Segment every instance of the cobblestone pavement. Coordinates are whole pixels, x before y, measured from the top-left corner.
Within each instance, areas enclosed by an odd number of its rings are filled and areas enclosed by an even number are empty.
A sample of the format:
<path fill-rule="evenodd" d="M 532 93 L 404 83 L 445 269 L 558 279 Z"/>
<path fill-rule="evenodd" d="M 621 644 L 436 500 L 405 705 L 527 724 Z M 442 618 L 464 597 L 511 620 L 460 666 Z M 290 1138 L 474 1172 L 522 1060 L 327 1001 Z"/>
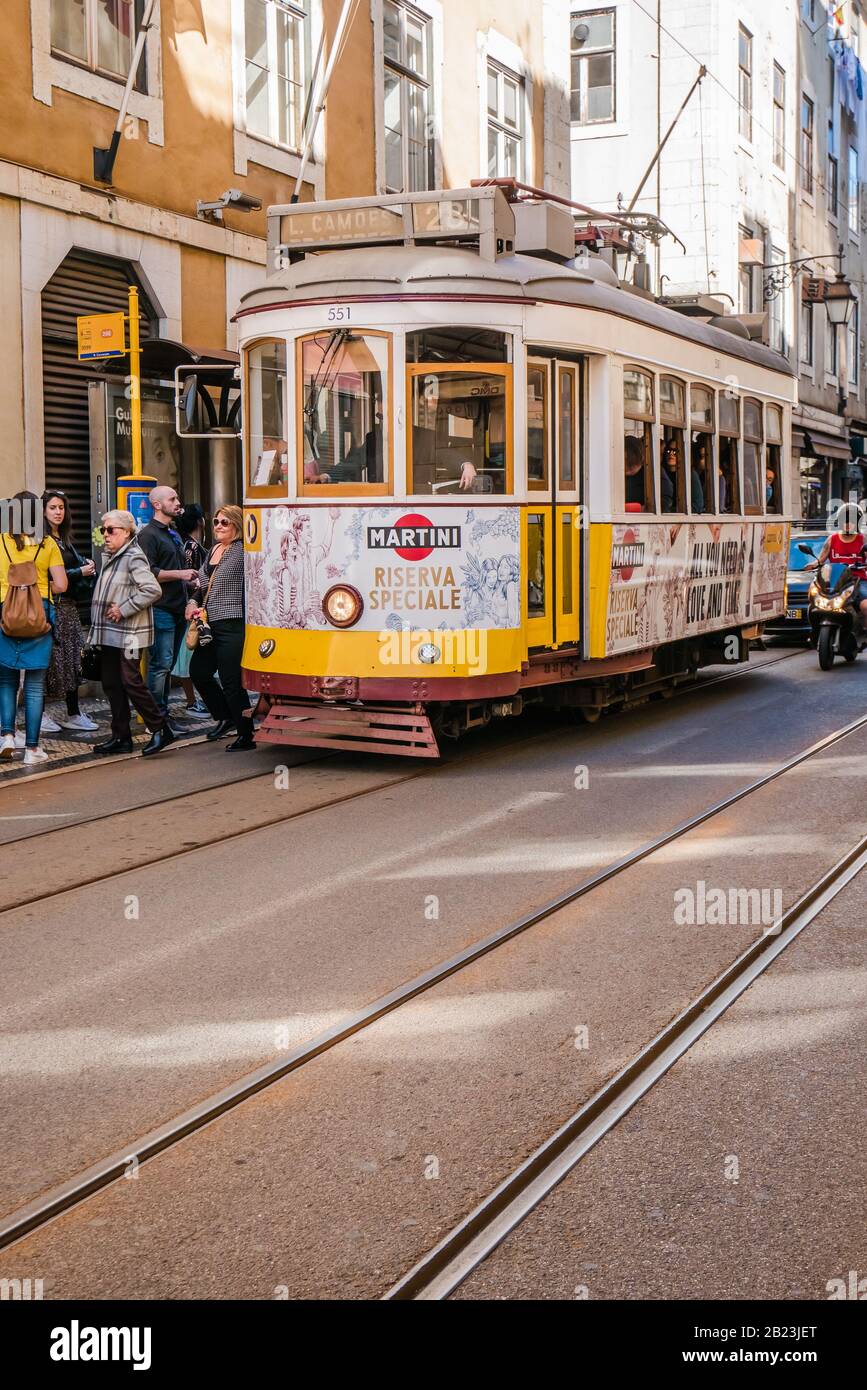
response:
<path fill-rule="evenodd" d="M 93 760 L 92 745 L 110 736 L 110 714 L 107 700 L 97 697 L 83 697 L 80 702 L 81 711 L 99 724 L 96 731 L 74 731 L 62 728 L 57 734 L 42 733 L 40 745 L 49 756 L 49 761 L 30 769 L 23 767 L 23 754 L 19 751 L 12 760 L 0 760 L 0 781 L 29 778 L 65 767 L 86 763 Z M 170 697 L 170 710 L 172 722 L 181 740 L 186 741 L 202 735 L 214 725 L 209 715 L 204 718 L 191 717 L 186 713 L 185 698 L 180 690 Z M 45 713 L 58 723 L 67 717 L 65 701 L 46 701 Z M 133 739 L 134 751 L 140 748 L 148 741 L 149 732 L 133 715 Z M 23 712 L 19 711 L 17 728 L 19 732 L 23 729 Z"/>

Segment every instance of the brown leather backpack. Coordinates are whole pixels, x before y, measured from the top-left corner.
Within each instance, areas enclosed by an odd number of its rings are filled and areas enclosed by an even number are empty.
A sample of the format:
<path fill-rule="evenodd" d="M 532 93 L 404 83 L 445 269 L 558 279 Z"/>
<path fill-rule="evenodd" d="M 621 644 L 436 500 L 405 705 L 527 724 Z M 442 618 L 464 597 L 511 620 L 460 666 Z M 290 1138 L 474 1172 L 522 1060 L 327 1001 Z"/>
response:
<path fill-rule="evenodd" d="M 43 636 L 51 631 L 51 626 L 46 617 L 42 598 L 39 591 L 36 560 L 44 542 L 40 542 L 33 560 L 13 562 L 4 538 L 3 547 L 9 560 L 7 580 L 7 593 L 2 605 L 2 632 L 12 639 L 25 640 Z"/>

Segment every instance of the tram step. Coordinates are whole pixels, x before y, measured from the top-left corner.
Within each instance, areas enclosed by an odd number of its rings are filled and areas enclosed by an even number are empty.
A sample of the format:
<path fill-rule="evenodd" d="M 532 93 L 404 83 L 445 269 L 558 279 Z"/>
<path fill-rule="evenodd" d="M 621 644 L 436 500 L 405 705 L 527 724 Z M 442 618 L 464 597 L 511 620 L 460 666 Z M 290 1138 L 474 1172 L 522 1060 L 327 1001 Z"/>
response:
<path fill-rule="evenodd" d="M 287 745 L 321 747 L 339 750 L 360 751 L 402 756 L 436 758 L 440 757 L 435 734 L 427 715 L 419 712 L 396 710 L 386 706 L 367 705 L 360 707 L 298 702 L 275 702 L 257 730 L 257 740 Z"/>

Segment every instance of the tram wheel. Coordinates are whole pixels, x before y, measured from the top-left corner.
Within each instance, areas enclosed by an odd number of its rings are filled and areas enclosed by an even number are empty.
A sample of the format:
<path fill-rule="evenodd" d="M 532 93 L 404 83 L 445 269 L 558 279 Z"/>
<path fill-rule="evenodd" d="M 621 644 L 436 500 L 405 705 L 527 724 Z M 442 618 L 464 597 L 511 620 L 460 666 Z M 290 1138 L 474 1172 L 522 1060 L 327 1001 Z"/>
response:
<path fill-rule="evenodd" d="M 585 705 L 580 707 L 580 712 L 585 723 L 594 724 L 600 720 L 602 712 L 602 708 L 598 706 Z"/>
<path fill-rule="evenodd" d="M 818 641 L 818 655 L 820 668 L 824 671 L 830 670 L 833 666 L 834 656 L 834 629 L 829 626 L 824 626 L 821 630 Z"/>

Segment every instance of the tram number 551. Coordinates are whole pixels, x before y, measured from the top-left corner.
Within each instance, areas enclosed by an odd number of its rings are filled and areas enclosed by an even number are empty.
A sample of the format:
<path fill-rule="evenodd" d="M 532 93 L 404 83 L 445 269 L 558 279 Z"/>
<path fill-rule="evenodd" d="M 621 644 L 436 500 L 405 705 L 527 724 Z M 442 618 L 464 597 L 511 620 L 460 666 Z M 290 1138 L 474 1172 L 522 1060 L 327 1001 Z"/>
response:
<path fill-rule="evenodd" d="M 351 308 L 347 306 L 330 306 L 327 313 L 328 322 L 338 322 L 350 320 L 351 314 Z"/>

